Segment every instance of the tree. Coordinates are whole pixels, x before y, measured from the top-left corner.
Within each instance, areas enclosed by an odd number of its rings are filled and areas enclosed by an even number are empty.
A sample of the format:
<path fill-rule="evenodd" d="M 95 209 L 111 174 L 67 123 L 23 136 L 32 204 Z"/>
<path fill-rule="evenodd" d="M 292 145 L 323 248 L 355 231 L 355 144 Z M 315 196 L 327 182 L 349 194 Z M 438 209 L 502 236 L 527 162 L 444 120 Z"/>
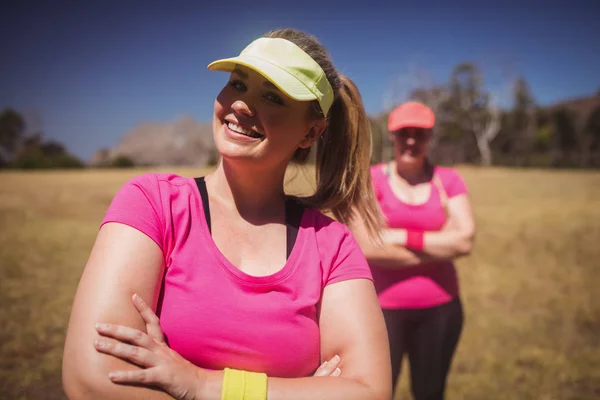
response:
<path fill-rule="evenodd" d="M 585 126 L 584 131 L 585 135 L 589 138 L 589 148 L 588 150 L 591 155 L 591 165 L 600 166 L 600 105 L 595 107 L 588 117 Z"/>
<path fill-rule="evenodd" d="M 536 134 L 536 104 L 528 85 L 524 77 L 519 77 L 514 81 L 512 89 L 513 95 L 513 104 L 509 115 L 508 122 L 509 135 L 511 143 L 511 148 L 518 165 L 522 165 L 526 164 L 533 147 Z"/>
<path fill-rule="evenodd" d="M 592 138 L 591 148 L 594 150 L 600 150 L 600 106 L 597 106 L 590 114 L 586 122 L 585 132 Z"/>
<path fill-rule="evenodd" d="M 0 115 L 0 166 L 7 167 L 27 169 L 38 168 L 78 168 L 83 167 L 82 162 L 76 157 L 68 153 L 63 144 L 57 141 L 44 141 L 41 130 L 37 129 L 26 136 L 26 128 L 30 128 L 21 114 L 11 109 L 6 109 Z"/>
<path fill-rule="evenodd" d="M 130 168 L 135 167 L 135 163 L 130 157 L 123 155 L 119 155 L 113 159 L 110 164 L 112 167 L 119 168 Z"/>
<path fill-rule="evenodd" d="M 491 97 L 483 88 L 483 81 L 479 70 L 473 63 L 462 63 L 457 66 L 452 73 L 450 83 L 449 110 L 453 116 L 454 125 L 465 132 L 469 132 L 474 136 L 480 156 L 481 164 L 487 166 L 492 165 L 492 152 L 490 146 L 491 141 L 495 138 L 501 128 L 501 110 L 494 102 Z"/>
<path fill-rule="evenodd" d="M 25 122 L 22 116 L 14 110 L 10 109 L 5 109 L 0 115 L 0 156 L 2 155 L 1 152 L 5 153 L 6 158 L 11 158 L 18 147 L 19 143 L 23 136 L 25 129 Z"/>
<path fill-rule="evenodd" d="M 56 141 L 46 141 L 48 142 L 41 143 L 40 147 L 41 147 L 42 152 L 46 155 L 50 156 L 54 156 L 61 155 L 67 153 L 67 152 L 63 144 Z"/>
<path fill-rule="evenodd" d="M 575 127 L 576 117 L 575 112 L 563 107 L 552 112 L 552 120 L 554 127 L 554 134 L 553 159 L 552 164 L 555 166 L 565 166 L 573 164 L 572 156 L 574 151 L 577 149 L 577 139 Z"/>

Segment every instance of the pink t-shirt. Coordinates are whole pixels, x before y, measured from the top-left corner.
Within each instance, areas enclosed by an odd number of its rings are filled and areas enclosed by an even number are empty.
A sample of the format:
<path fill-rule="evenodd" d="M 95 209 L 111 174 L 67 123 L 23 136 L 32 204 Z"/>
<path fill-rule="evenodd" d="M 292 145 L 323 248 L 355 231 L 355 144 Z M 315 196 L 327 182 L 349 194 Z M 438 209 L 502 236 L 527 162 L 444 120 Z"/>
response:
<path fill-rule="evenodd" d="M 324 287 L 337 282 L 353 279 L 372 279 L 368 265 L 360 249 L 347 228 L 313 209 L 306 209 L 303 215 L 295 244 L 284 267 L 274 274 L 262 277 L 250 276 L 232 265 L 219 250 L 211 237 L 204 215 L 200 193 L 193 179 L 169 174 L 145 174 L 128 181 L 114 197 L 102 223 L 119 222 L 136 228 L 154 240 L 162 250 L 166 269 L 163 284 L 163 296 L 158 314 L 170 347 L 197 366 L 219 370 L 227 367 L 265 373 L 274 377 L 302 377 L 311 375 L 320 363 L 320 332 L 318 322 L 319 305 Z"/>
<path fill-rule="evenodd" d="M 459 294 L 458 282 L 455 267 L 451 261 L 441 261 L 421 264 L 396 270 L 371 265 L 374 281 L 381 307 L 387 309 L 410 308 L 424 308 L 436 306 L 449 302 Z M 379 164 L 371 167 L 371 174 L 376 197 L 386 219 L 387 226 L 391 228 L 412 229 L 430 231 L 439 231 L 446 222 L 446 216 L 443 208 L 440 194 L 435 184 L 431 182 L 431 191 L 428 199 L 424 204 L 414 205 L 404 203 L 393 192 L 384 169 L 384 164 Z M 455 170 L 449 168 L 435 167 L 435 173 L 439 178 L 448 198 L 466 193 L 467 189 L 463 180 Z"/>

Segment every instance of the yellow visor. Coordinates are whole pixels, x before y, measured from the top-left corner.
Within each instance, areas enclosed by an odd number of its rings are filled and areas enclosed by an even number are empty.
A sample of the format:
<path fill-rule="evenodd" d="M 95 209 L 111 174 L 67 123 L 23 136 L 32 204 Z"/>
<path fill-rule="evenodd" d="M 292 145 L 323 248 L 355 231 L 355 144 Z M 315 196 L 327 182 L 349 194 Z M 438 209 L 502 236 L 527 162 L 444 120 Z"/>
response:
<path fill-rule="evenodd" d="M 291 98 L 300 101 L 308 101 L 317 100 L 326 117 L 334 98 L 333 90 L 322 68 L 306 53 L 293 43 L 287 40 L 279 38 L 259 38 L 246 47 L 239 56 L 215 61 L 208 65 L 209 70 L 232 72 L 236 65 L 243 65 L 259 73 L 271 82 L 284 93 Z"/>

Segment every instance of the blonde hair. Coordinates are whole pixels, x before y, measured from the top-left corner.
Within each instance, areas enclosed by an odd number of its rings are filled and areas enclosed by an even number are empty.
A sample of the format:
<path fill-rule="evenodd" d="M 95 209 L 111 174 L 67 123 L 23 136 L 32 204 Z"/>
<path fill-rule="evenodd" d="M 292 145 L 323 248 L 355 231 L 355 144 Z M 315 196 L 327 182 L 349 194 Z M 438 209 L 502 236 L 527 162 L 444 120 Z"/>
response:
<path fill-rule="evenodd" d="M 327 126 L 321 137 L 317 140 L 316 171 L 317 187 L 314 195 L 299 199 L 306 205 L 325 211 L 331 211 L 335 218 L 346 225 L 354 219 L 356 212 L 360 215 L 367 229 L 372 236 L 377 236 L 383 224 L 383 219 L 375 198 L 371 184 L 370 166 L 371 152 L 371 133 L 370 124 L 358 88 L 349 78 L 338 73 L 325 49 L 314 36 L 292 29 L 280 29 L 266 33 L 264 37 L 285 39 L 294 43 L 315 60 L 324 71 L 334 91 L 334 101 L 327 115 L 324 115 L 317 101 L 313 102 L 310 111 L 310 118 L 327 118 Z M 294 155 L 293 161 L 301 164 L 307 161 L 310 149 L 299 148 Z"/>

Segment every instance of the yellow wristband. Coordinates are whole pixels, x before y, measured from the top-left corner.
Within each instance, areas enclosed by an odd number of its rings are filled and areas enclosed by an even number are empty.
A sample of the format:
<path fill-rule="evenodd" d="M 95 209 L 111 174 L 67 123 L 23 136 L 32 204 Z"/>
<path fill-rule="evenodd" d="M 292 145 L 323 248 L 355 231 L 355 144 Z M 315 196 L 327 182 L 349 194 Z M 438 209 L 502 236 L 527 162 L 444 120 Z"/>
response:
<path fill-rule="evenodd" d="M 225 367 L 223 379 L 221 400 L 267 400 L 267 375 L 262 373 L 256 373 L 226 368 Z"/>

